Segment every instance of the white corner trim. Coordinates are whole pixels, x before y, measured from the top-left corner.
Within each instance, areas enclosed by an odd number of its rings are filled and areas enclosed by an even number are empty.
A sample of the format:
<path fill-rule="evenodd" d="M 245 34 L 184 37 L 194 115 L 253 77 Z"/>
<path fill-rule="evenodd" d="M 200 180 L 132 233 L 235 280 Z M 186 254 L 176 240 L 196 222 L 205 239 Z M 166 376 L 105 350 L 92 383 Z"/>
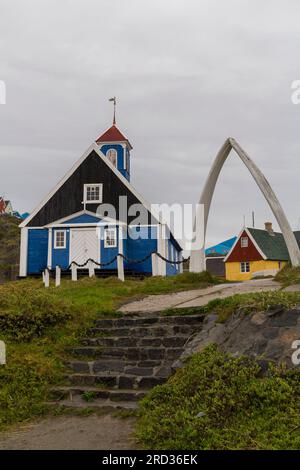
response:
<path fill-rule="evenodd" d="M 89 155 L 90 155 L 93 150 L 102 160 L 115 174 L 120 180 L 131 192 L 144 206 L 155 219 L 161 223 L 165 223 L 160 215 L 155 213 L 151 206 L 135 189 L 121 173 L 114 166 L 99 149 L 96 143 L 92 143 L 89 147 L 80 158 L 58 183 L 33 211 L 20 225 L 21 228 L 27 226 L 27 225 L 51 198 L 62 186 L 70 177 Z"/>
<path fill-rule="evenodd" d="M 124 254 L 124 244 L 123 240 L 124 238 L 124 234 L 123 232 L 124 228 L 120 226 L 118 228 L 119 241 L 119 245 L 118 252 L 120 254 Z"/>
<path fill-rule="evenodd" d="M 28 228 L 22 228 L 21 230 L 21 234 L 20 255 L 20 263 L 19 274 L 22 278 L 23 277 L 27 276 L 27 269 L 28 249 Z"/>
<path fill-rule="evenodd" d="M 50 269 L 52 269 L 52 242 L 53 232 L 51 227 L 48 231 L 48 252 L 47 263 L 47 267 Z"/>
<path fill-rule="evenodd" d="M 158 253 L 162 255 L 163 257 L 167 258 L 167 226 L 165 225 L 160 224 L 158 229 L 157 240 L 157 249 Z M 158 258 L 158 275 L 165 276 L 166 276 L 166 262 L 160 258 Z"/>

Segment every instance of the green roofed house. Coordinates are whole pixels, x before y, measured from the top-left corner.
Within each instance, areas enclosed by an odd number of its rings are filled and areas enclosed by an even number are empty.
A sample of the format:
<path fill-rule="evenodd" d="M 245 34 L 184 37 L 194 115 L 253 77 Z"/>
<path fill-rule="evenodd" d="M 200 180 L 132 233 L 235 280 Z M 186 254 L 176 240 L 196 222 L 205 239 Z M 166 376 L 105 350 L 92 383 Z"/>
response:
<path fill-rule="evenodd" d="M 235 281 L 248 280 L 260 276 L 275 275 L 290 259 L 288 251 L 282 233 L 274 232 L 272 227 L 272 223 L 266 221 L 265 229 L 247 228 L 243 228 L 236 241 L 227 255 L 224 260 L 227 280 Z M 293 232 L 300 247 L 300 231 Z"/>

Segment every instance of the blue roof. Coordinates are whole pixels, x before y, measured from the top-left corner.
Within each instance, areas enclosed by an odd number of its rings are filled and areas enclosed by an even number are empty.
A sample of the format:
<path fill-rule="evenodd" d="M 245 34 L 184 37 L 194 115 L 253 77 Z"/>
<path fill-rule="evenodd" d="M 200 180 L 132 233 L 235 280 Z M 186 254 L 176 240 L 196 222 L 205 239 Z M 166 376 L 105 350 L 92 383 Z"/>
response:
<path fill-rule="evenodd" d="M 226 255 L 230 250 L 238 237 L 235 236 L 218 244 L 213 246 L 206 249 L 205 252 L 206 255 L 211 254 L 215 254 Z"/>

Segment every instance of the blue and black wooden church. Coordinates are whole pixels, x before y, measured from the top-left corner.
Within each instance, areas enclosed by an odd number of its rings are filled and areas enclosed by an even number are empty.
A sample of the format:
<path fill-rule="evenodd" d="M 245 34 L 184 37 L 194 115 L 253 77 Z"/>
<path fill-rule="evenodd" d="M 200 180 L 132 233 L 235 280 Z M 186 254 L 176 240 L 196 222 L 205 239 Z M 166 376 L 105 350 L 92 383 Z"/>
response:
<path fill-rule="evenodd" d="M 117 269 L 117 260 L 103 267 L 101 266 L 113 259 L 118 253 L 124 255 L 124 265 L 125 271 L 148 274 L 152 273 L 151 257 L 140 263 L 133 262 L 146 258 L 148 254 L 156 252 L 175 263 L 167 263 L 158 257 L 157 274 L 164 275 L 172 275 L 180 272 L 181 266 L 175 262 L 180 261 L 182 249 L 171 233 L 167 225 L 154 214 L 150 205 L 137 192 L 130 183 L 132 146 L 129 141 L 120 131 L 116 125 L 114 116 L 113 125 L 94 142 L 57 185 L 42 201 L 21 225 L 20 276 L 37 275 L 47 268 L 51 270 L 58 266 L 65 270 L 69 268 L 72 262 L 83 265 L 89 258 L 98 263 L 95 267 L 109 272 Z M 120 196 L 127 197 L 127 207 L 141 203 L 147 215 L 146 223 L 134 225 L 135 216 L 120 214 Z M 107 203 L 115 207 L 115 218 L 108 217 L 106 212 L 101 212 L 101 207 L 106 207 Z"/>

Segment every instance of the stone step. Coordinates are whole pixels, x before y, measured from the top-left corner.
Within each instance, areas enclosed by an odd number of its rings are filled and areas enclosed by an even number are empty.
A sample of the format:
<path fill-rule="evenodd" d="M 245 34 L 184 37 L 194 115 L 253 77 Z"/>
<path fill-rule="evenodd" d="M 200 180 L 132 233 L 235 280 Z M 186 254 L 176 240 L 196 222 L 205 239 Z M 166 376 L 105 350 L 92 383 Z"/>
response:
<path fill-rule="evenodd" d="M 104 373 L 112 373 L 117 372 L 122 373 L 129 368 L 151 368 L 158 367 L 163 365 L 161 360 L 138 360 L 136 359 L 132 361 L 127 360 L 115 359 L 110 359 L 101 359 L 94 361 L 88 361 L 74 360 L 65 362 L 66 367 L 70 369 L 75 373 L 93 374 Z"/>
<path fill-rule="evenodd" d="M 70 349 L 68 352 L 75 356 L 86 356 L 92 358 L 104 358 L 111 359 L 116 358 L 128 360 L 167 360 L 178 358 L 185 349 L 178 347 L 169 348 L 165 347 L 105 347 L 100 350 L 99 347 L 87 346 L 85 347 L 78 347 Z"/>
<path fill-rule="evenodd" d="M 110 388 L 123 389 L 149 389 L 155 386 L 160 385 L 165 382 L 166 378 L 159 376 L 154 376 L 130 375 L 122 374 L 118 375 L 116 374 L 112 375 L 108 374 L 72 374 L 65 377 L 67 382 L 74 386 L 89 386 L 87 387 L 96 386 L 106 386 Z"/>
<path fill-rule="evenodd" d="M 151 326 L 123 327 L 114 327 L 104 328 L 96 327 L 88 329 L 88 335 L 94 337 L 129 337 L 158 337 L 180 335 L 191 336 L 194 332 L 199 330 L 199 325 L 173 325 L 165 324 L 167 325 Z"/>
<path fill-rule="evenodd" d="M 190 336 L 176 335 L 178 336 L 154 337 L 133 337 L 129 336 L 119 337 L 111 337 L 85 338 L 81 341 L 83 345 L 88 346 L 102 346 L 103 348 L 108 347 L 133 347 L 137 348 L 152 347 L 164 347 L 168 348 L 173 347 L 183 347 L 187 342 Z M 105 352 L 104 348 L 102 351 Z"/>
<path fill-rule="evenodd" d="M 102 348 L 98 346 L 78 346 L 80 347 L 69 348 L 66 350 L 70 355 L 75 356 L 79 356 L 87 359 L 89 358 L 93 359 L 102 357 L 103 353 L 103 348 Z"/>
<path fill-rule="evenodd" d="M 96 320 L 95 325 L 100 328 L 125 327 L 145 326 L 157 324 L 162 325 L 198 325 L 202 323 L 204 319 L 205 315 L 186 315 L 184 316 L 173 316 L 133 317 L 127 317 L 107 319 L 102 319 Z"/>
<path fill-rule="evenodd" d="M 139 361 L 148 360 L 167 360 L 176 359 L 183 353 L 184 349 L 182 348 L 169 348 L 159 347 L 153 348 L 149 347 L 139 348 L 132 348 L 134 347 L 125 348 L 119 347 L 111 348 L 107 348 L 103 349 L 102 359 L 106 358 L 108 359 L 115 358 L 133 360 Z"/>
<path fill-rule="evenodd" d="M 108 399 L 97 399 L 92 402 L 87 403 L 87 402 L 83 400 L 77 401 L 63 400 L 53 401 L 49 401 L 44 404 L 55 409 L 59 408 L 66 409 L 64 408 L 77 409 L 87 409 L 85 408 L 104 411 L 114 411 L 119 410 L 136 411 L 138 408 L 138 402 L 134 401 L 130 402 L 123 402 L 121 401 L 115 402 Z"/>
<path fill-rule="evenodd" d="M 147 391 L 145 390 L 123 389 L 122 390 L 105 388 L 93 387 L 79 386 L 75 387 L 67 386 L 53 387 L 50 392 L 51 399 L 57 401 L 64 400 L 68 400 L 74 402 L 84 402 L 87 404 L 99 399 L 104 400 L 109 400 L 114 402 L 118 401 L 123 402 L 127 402 L 138 401 L 146 395 Z"/>

